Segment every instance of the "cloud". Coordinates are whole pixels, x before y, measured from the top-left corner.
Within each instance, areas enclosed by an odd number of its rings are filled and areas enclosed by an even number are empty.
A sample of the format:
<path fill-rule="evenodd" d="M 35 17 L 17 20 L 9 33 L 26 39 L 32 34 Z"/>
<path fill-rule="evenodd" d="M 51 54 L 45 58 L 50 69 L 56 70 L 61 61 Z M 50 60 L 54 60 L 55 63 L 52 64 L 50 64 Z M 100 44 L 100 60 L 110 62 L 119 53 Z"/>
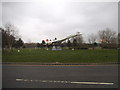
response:
<path fill-rule="evenodd" d="M 66 2 L 62 1 L 64 2 L 48 2 L 50 3 L 44 2 L 35 3 L 15 2 L 10 2 L 12 3 L 7 2 L 3 3 L 3 19 L 2 17 L 3 24 L 10 22 L 14 24 L 18 27 L 19 27 L 19 32 L 24 40 L 26 42 L 27 42 L 31 40 L 33 42 L 40 42 L 44 39 L 52 39 L 56 37 L 59 39 L 61 39 L 67 37 L 67 36 L 72 34 L 76 34 L 76 32 L 80 32 L 83 33 L 84 37 L 91 33 L 97 33 L 98 31 L 107 27 L 111 28 L 116 31 L 118 26 L 117 23 L 118 17 L 117 2 L 83 2 L 85 3 L 79 2 Z"/>

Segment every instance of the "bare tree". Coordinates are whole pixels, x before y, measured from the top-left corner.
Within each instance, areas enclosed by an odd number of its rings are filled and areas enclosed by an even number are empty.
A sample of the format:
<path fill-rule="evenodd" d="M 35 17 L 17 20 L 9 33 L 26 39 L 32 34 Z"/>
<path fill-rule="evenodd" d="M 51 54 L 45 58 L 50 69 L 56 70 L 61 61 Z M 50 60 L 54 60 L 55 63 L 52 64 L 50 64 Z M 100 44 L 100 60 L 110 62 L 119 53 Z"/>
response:
<path fill-rule="evenodd" d="M 92 33 L 92 34 L 89 35 L 88 40 L 90 44 L 92 44 L 96 42 L 97 38 L 97 36 L 96 35 Z"/>
<path fill-rule="evenodd" d="M 8 46 L 10 49 L 11 50 L 14 43 L 15 43 L 15 39 L 19 38 L 18 37 L 18 31 L 16 27 L 12 24 L 11 23 L 7 23 L 6 25 L 5 23 L 5 30 L 7 34 L 7 38 L 6 36 L 7 40 Z"/>
<path fill-rule="evenodd" d="M 120 46 L 120 33 L 118 33 L 118 43 Z"/>
<path fill-rule="evenodd" d="M 111 30 L 110 28 L 106 28 L 105 30 L 102 30 L 98 32 L 100 40 L 102 44 L 111 44 L 116 43 L 116 32 Z"/>
<path fill-rule="evenodd" d="M 120 48 L 120 32 L 118 32 L 117 39 L 117 47 Z"/>
<path fill-rule="evenodd" d="M 0 51 L 2 47 L 2 28 L 0 28 Z"/>

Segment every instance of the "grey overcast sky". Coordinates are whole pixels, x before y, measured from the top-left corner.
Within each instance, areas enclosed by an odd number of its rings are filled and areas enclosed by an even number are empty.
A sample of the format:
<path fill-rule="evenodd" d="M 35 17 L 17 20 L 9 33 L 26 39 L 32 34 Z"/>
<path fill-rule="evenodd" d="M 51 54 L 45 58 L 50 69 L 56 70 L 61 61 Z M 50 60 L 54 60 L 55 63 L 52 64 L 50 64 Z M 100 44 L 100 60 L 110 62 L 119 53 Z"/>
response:
<path fill-rule="evenodd" d="M 108 27 L 117 32 L 118 32 L 118 3 L 116 2 L 76 2 L 72 1 L 68 2 L 61 1 L 63 2 L 58 1 L 48 2 L 40 1 L 42 2 L 2 2 L 2 23 L 3 25 L 9 22 L 15 25 L 19 29 L 19 33 L 24 42 L 41 42 L 42 40 L 49 39 L 54 39 L 56 36 L 59 40 L 60 39 L 64 38 L 70 35 L 76 34 L 76 32 L 80 32 L 82 33 L 85 40 L 86 42 L 88 37 L 88 36 L 93 33 L 95 33 L 95 34 L 100 30 L 102 30 Z"/>

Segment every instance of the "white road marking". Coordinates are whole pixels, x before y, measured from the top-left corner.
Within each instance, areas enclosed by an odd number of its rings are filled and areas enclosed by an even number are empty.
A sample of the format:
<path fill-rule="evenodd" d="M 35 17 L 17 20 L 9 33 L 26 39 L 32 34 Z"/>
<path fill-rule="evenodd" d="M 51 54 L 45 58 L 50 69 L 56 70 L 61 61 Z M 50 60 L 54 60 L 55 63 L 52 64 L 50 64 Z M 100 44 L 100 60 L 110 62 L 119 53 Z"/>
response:
<path fill-rule="evenodd" d="M 67 81 L 58 81 L 52 80 L 54 81 L 50 80 L 36 80 L 22 79 L 16 79 L 16 81 L 21 82 L 21 81 L 28 82 L 45 82 L 58 83 L 69 83 L 80 84 L 84 84 L 97 85 L 113 85 L 115 83 L 110 83 L 106 82 L 108 83 L 104 82 L 81 82 Z"/>
<path fill-rule="evenodd" d="M 82 84 L 95 84 L 108 85 L 113 85 L 115 83 L 110 83 L 98 82 L 72 82 L 70 83 Z"/>
<path fill-rule="evenodd" d="M 16 81 L 23 81 L 23 79 L 16 79 Z"/>

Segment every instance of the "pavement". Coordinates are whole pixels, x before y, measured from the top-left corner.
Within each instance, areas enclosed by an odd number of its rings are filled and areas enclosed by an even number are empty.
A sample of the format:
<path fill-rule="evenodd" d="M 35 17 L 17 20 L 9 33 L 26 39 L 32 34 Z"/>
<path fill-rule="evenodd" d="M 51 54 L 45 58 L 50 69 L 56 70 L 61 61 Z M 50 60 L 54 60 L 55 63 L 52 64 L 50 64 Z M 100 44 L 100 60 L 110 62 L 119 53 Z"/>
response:
<path fill-rule="evenodd" d="M 18 65 L 16 64 L 25 65 L 109 65 L 120 64 L 120 62 L 113 62 L 109 63 L 111 62 L 105 63 L 66 63 L 54 62 L 48 63 L 34 62 L 2 62 L 3 65 L 7 64 L 11 64 Z"/>
<path fill-rule="evenodd" d="M 28 63 L 15 63 L 7 64 L 9 63 L 4 63 L 2 67 L 3 77 L 2 87 L 5 88 L 118 88 L 118 65 L 116 64 L 89 64 L 89 65 L 84 63 L 82 64 L 70 64 L 50 63 L 40 63 Z"/>

